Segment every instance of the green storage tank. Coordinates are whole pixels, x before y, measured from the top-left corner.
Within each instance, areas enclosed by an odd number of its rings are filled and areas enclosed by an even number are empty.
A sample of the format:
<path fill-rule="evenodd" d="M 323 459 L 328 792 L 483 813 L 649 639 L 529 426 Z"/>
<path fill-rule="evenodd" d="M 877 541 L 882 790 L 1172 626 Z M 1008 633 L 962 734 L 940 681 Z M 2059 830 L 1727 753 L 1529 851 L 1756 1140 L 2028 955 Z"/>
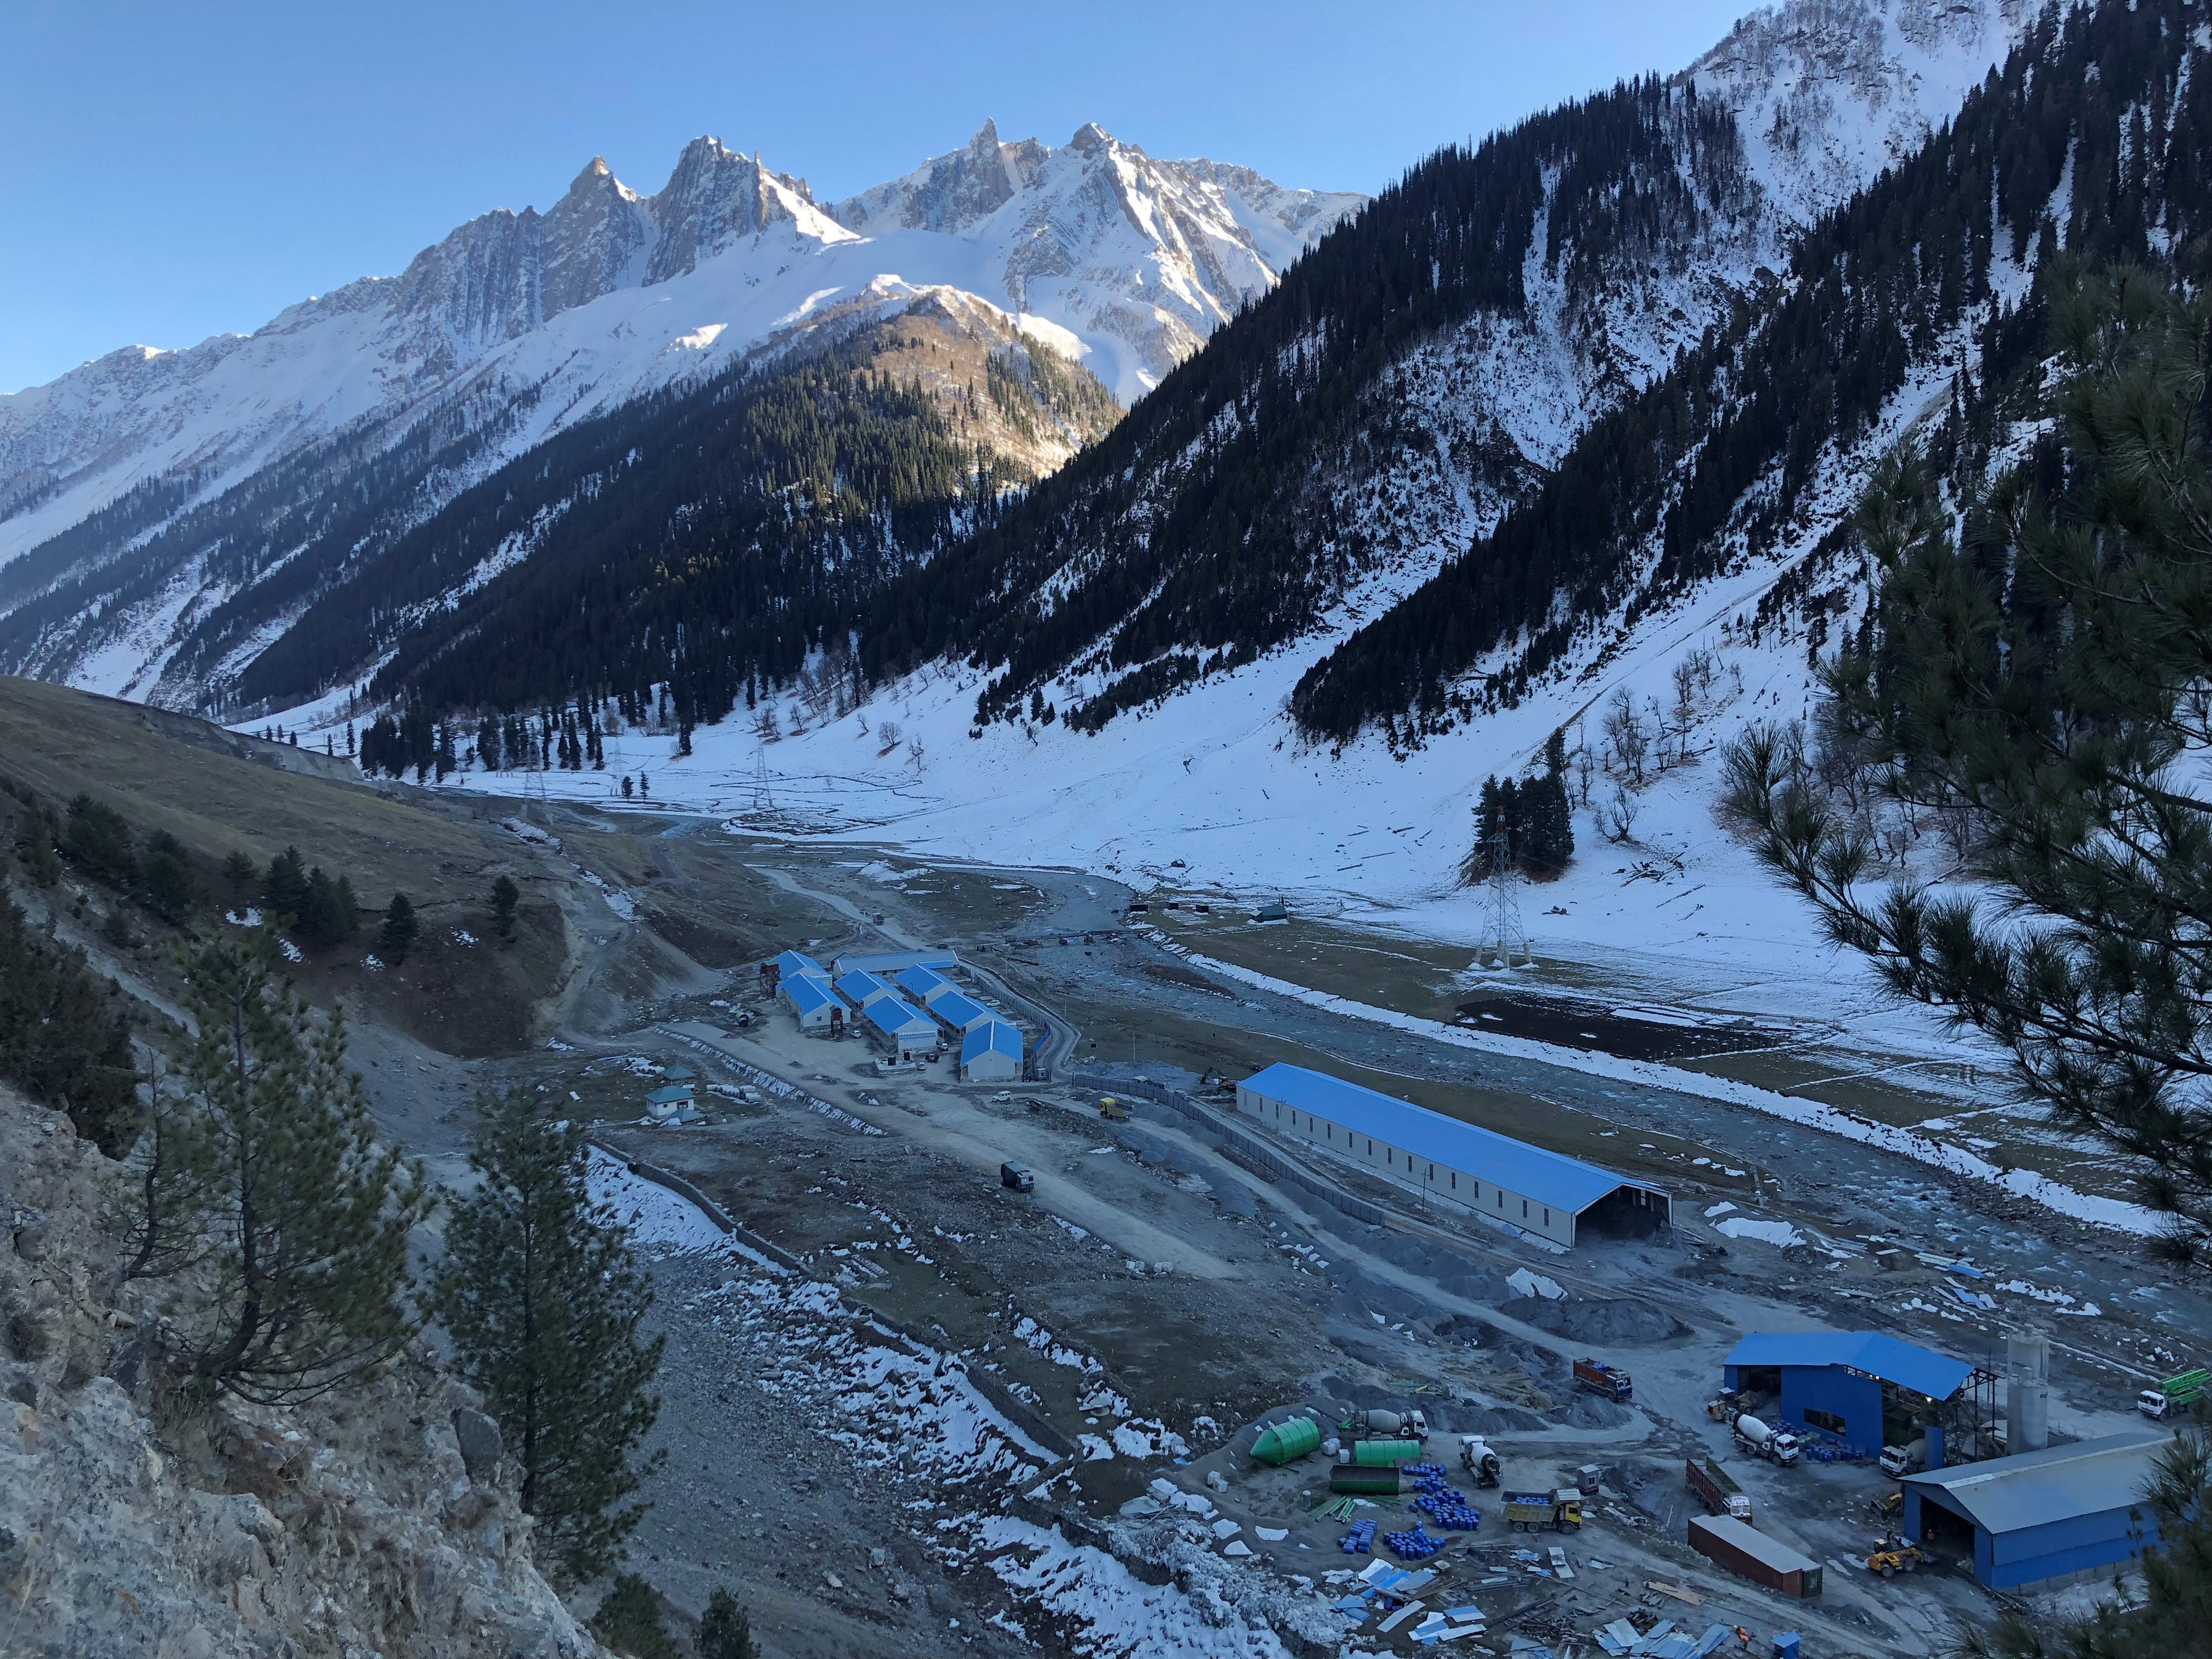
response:
<path fill-rule="evenodd" d="M 1356 1442 L 1352 1448 L 1353 1463 L 1364 1466 L 1393 1466 L 1421 1461 L 1424 1449 L 1419 1442 L 1407 1439 L 1369 1439 Z"/>
<path fill-rule="evenodd" d="M 1337 1463 L 1331 1466 L 1329 1485 L 1331 1492 L 1372 1496 L 1395 1497 L 1400 1494 L 1401 1477 L 1400 1469 L 1395 1466 L 1368 1466 Z"/>
<path fill-rule="evenodd" d="M 1262 1431 L 1255 1441 L 1251 1454 L 1255 1460 L 1275 1467 L 1307 1455 L 1318 1449 L 1322 1438 L 1319 1425 L 1310 1417 L 1299 1414 Z"/>

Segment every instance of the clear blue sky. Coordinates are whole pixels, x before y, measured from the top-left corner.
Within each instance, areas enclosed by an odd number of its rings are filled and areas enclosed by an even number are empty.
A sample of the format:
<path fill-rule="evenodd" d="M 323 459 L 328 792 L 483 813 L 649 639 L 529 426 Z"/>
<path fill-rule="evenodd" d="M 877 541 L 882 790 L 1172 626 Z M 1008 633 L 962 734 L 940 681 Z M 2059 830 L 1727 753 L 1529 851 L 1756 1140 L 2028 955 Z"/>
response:
<path fill-rule="evenodd" d="M 658 190 L 686 139 L 706 132 L 807 179 L 824 200 L 851 193 L 962 143 L 989 115 L 1007 139 L 1034 136 L 1056 146 L 1087 119 L 1162 156 L 1206 155 L 1251 166 L 1285 184 L 1376 191 L 1430 149 L 1638 71 L 1678 69 L 1721 36 L 1749 0 L 1470 0 L 1456 5 L 1123 0 L 1122 3 L 704 3 L 665 0 L 483 5 L 466 0 L 374 0 L 368 4 L 117 4 L 100 0 L 0 0 L 0 391 L 16 391 L 128 343 L 181 347 L 222 331 L 251 331 L 287 304 L 365 274 L 389 274 L 461 221 L 498 206 L 549 205 L 594 153 L 635 189 Z"/>

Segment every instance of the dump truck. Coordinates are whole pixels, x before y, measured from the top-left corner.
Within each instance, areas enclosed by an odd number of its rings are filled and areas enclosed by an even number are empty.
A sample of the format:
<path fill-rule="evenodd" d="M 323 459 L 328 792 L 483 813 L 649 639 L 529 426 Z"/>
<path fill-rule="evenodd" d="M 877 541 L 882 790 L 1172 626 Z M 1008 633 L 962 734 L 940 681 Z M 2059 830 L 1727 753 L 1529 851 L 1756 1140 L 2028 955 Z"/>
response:
<path fill-rule="evenodd" d="M 1029 1192 L 1034 1189 L 1034 1173 L 1025 1165 L 1012 1162 L 1002 1163 L 1000 1170 L 1002 1188 L 1022 1192 Z"/>
<path fill-rule="evenodd" d="M 1504 1493 L 1501 1513 L 1515 1531 L 1553 1530 L 1563 1532 L 1579 1531 L 1583 1524 L 1582 1493 L 1571 1487 L 1546 1492 Z"/>
<path fill-rule="evenodd" d="M 1467 1435 L 1462 1437 L 1461 1465 L 1480 1488 L 1493 1488 L 1500 1485 L 1501 1466 L 1497 1454 L 1487 1447 L 1484 1436 Z"/>
<path fill-rule="evenodd" d="M 1115 1097 L 1106 1096 L 1101 1097 L 1098 1103 L 1098 1114 L 1102 1119 L 1117 1121 L 1127 1121 L 1130 1115 L 1127 1105 Z"/>
<path fill-rule="evenodd" d="M 1754 1524 L 1752 1501 L 1717 1460 L 1691 1458 L 1686 1463 L 1686 1484 L 1711 1515 L 1726 1515 L 1747 1525 Z"/>
<path fill-rule="evenodd" d="M 1730 1426 L 1738 1444 L 1753 1455 L 1786 1467 L 1796 1463 L 1802 1453 L 1796 1437 L 1747 1413 L 1738 1414 Z"/>
<path fill-rule="evenodd" d="M 2142 1415 L 2161 1420 L 2174 1408 L 2185 1408 L 2200 1401 L 2212 1387 L 2212 1369 L 2197 1367 L 2166 1379 L 2155 1388 L 2142 1390 L 2137 1397 L 2137 1409 Z"/>
<path fill-rule="evenodd" d="M 1607 1363 L 1584 1358 L 1573 1362 L 1573 1376 L 1577 1383 L 1617 1402 L 1626 1402 L 1633 1398 L 1632 1379 L 1629 1373 Z"/>

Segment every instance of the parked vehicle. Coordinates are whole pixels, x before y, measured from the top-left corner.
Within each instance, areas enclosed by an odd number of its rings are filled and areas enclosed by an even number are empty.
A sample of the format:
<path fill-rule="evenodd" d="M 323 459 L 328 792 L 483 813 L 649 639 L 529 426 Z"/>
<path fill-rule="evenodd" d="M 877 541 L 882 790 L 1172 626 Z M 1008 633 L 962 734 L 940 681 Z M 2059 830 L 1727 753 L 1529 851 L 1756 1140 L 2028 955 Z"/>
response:
<path fill-rule="evenodd" d="M 1911 1573 L 1923 1565 L 1933 1565 L 1933 1559 L 1914 1545 L 1906 1542 L 1898 1532 L 1893 1530 L 1887 1533 L 1866 1559 L 1867 1568 L 1885 1578 L 1892 1578 L 1900 1572 Z"/>
<path fill-rule="evenodd" d="M 1563 1532 L 1579 1531 L 1583 1524 L 1582 1494 L 1573 1488 L 1549 1492 L 1508 1492 L 1503 1497 L 1502 1513 L 1515 1531 L 1553 1530 Z"/>
<path fill-rule="evenodd" d="M 1785 1467 L 1796 1463 L 1802 1455 L 1800 1443 L 1793 1435 L 1747 1413 L 1738 1414 L 1731 1426 L 1738 1444 L 1753 1455 Z"/>
<path fill-rule="evenodd" d="M 1003 1188 L 1021 1192 L 1029 1192 L 1034 1189 L 1034 1174 L 1026 1165 L 1008 1162 L 1001 1164 L 1001 1180 Z"/>
<path fill-rule="evenodd" d="M 1577 1383 L 1617 1402 L 1625 1402 L 1633 1399 L 1632 1378 L 1629 1373 L 1604 1362 L 1585 1358 L 1577 1360 L 1573 1366 L 1573 1376 Z"/>
<path fill-rule="evenodd" d="M 2174 1408 L 2190 1407 L 2203 1399 L 2212 1386 L 2212 1369 L 2198 1367 L 2167 1378 L 2155 1389 L 2146 1389 L 2137 1395 L 2137 1410 L 2153 1419 L 2163 1419 Z"/>
<path fill-rule="evenodd" d="M 1482 1436 L 1467 1435 L 1462 1437 L 1461 1456 L 1462 1467 L 1474 1480 L 1479 1488 L 1492 1488 L 1498 1486 L 1501 1479 L 1501 1464 L 1497 1454 L 1488 1447 Z"/>
<path fill-rule="evenodd" d="M 1754 1524 L 1752 1501 L 1719 1462 L 1710 1458 L 1701 1461 L 1692 1458 L 1686 1462 L 1686 1478 L 1689 1489 L 1698 1497 L 1710 1514 L 1728 1516 L 1748 1525 Z"/>
<path fill-rule="evenodd" d="M 1102 1119 L 1117 1121 L 1127 1121 L 1130 1115 L 1127 1106 L 1113 1096 L 1102 1097 L 1098 1103 L 1098 1113 Z"/>
<path fill-rule="evenodd" d="M 1924 1469 L 1926 1448 L 1924 1438 L 1917 1438 L 1904 1445 L 1886 1445 L 1880 1455 L 1879 1465 L 1884 1474 L 1896 1479 Z"/>
<path fill-rule="evenodd" d="M 1382 1409 L 1373 1409 L 1363 1412 L 1355 1411 L 1339 1423 L 1339 1430 L 1348 1437 L 1367 1435 L 1425 1441 L 1430 1431 L 1424 1414 L 1418 1410 L 1401 1413 Z"/>

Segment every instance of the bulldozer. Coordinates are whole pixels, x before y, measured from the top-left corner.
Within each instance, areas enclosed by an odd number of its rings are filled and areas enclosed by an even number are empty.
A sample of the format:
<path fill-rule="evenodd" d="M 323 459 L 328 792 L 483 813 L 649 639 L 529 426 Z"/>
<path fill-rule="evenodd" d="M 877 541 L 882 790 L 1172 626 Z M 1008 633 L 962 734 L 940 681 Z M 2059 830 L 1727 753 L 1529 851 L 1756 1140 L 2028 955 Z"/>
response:
<path fill-rule="evenodd" d="M 1894 1577 L 1899 1572 L 1911 1573 L 1923 1565 L 1933 1565 L 1932 1559 L 1915 1545 L 1905 1541 L 1899 1532 L 1893 1530 L 1887 1533 L 1865 1561 L 1868 1569 L 1887 1579 Z"/>

